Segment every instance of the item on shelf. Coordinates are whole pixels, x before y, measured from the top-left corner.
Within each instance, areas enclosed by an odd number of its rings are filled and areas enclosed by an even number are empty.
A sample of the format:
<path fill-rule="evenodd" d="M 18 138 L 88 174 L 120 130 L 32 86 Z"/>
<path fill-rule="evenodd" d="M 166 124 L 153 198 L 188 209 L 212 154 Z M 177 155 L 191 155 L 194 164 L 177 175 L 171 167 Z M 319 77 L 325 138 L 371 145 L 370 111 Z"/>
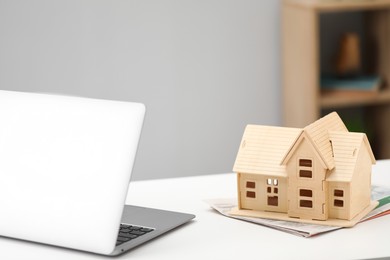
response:
<path fill-rule="evenodd" d="M 355 33 L 350 32 L 348 33 L 344 33 L 340 41 L 335 66 L 335 70 L 338 76 L 348 77 L 353 76 L 358 74 L 361 66 L 360 47 L 360 43 L 359 36 Z"/>
<path fill-rule="evenodd" d="M 238 208 L 229 214 L 248 217 L 257 217 L 326 225 L 348 227 L 353 226 L 378 205 L 378 201 L 371 201 L 371 166 L 376 162 L 366 134 L 349 132 L 342 120 L 336 112 L 332 112 L 304 128 L 293 128 L 253 125 L 248 125 L 245 130 L 233 169 L 238 174 Z"/>
<path fill-rule="evenodd" d="M 341 78 L 336 76 L 321 76 L 320 82 L 321 90 L 325 92 L 334 91 L 344 91 L 351 92 L 349 91 L 366 92 L 376 92 L 380 89 L 381 81 L 380 76 L 368 76 L 344 77 Z"/>

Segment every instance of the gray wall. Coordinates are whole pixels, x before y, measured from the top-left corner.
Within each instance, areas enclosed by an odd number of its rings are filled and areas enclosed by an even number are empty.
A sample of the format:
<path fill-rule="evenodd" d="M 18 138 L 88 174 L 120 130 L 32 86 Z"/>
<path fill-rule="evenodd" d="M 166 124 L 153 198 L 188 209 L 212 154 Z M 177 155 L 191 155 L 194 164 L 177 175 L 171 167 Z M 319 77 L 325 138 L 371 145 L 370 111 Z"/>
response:
<path fill-rule="evenodd" d="M 144 179 L 230 172 L 245 125 L 251 123 L 278 125 L 281 121 L 280 94 L 280 27 L 279 1 L 237 0 L 132 0 L 128 1 L 108 0 L 34 0 L 0 0 L 0 89 L 25 91 L 62 93 L 89 97 L 144 102 L 148 108 L 134 173 L 134 179 Z"/>

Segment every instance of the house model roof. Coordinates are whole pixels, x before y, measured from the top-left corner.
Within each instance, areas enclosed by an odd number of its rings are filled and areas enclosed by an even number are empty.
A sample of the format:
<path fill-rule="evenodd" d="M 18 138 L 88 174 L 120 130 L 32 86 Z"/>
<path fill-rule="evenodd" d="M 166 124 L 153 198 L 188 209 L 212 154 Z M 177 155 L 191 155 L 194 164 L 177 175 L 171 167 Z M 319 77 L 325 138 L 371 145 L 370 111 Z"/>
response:
<path fill-rule="evenodd" d="M 310 141 L 322 159 L 325 166 L 331 171 L 327 179 L 329 180 L 350 181 L 356 163 L 358 151 L 364 147 L 368 148 L 373 164 L 375 159 L 365 133 L 353 133 L 349 132 L 337 113 L 333 112 L 302 129 L 298 128 L 293 128 L 253 125 L 248 125 L 245 130 L 233 169 L 236 172 L 258 174 L 272 174 L 280 176 L 287 176 L 285 168 L 285 164 L 289 159 L 303 136 Z"/>
<path fill-rule="evenodd" d="M 248 125 L 245 130 L 243 137 L 233 169 L 236 172 L 261 174 L 266 172 L 281 176 L 287 176 L 285 170 L 285 166 L 281 165 L 280 163 L 285 156 L 287 152 L 295 142 L 302 132 L 302 129 L 255 125 Z"/>
<path fill-rule="evenodd" d="M 335 165 L 334 162 L 333 153 L 329 136 L 329 132 L 332 131 L 348 132 L 348 130 L 343 122 L 337 113 L 333 112 L 309 125 L 304 128 L 304 130 L 310 138 L 313 144 L 321 156 L 328 169 L 333 169 Z"/>
<path fill-rule="evenodd" d="M 348 182 L 351 181 L 355 168 L 357 164 L 357 160 L 360 149 L 369 149 L 369 153 L 372 163 L 375 163 L 375 159 L 373 154 L 368 140 L 366 135 L 362 133 L 340 132 L 333 132 L 333 131 L 328 133 L 332 142 L 334 157 L 335 166 L 327 178 L 327 180 L 332 181 L 344 181 Z"/>
<path fill-rule="evenodd" d="M 304 128 L 303 131 L 306 136 L 311 142 L 322 159 L 325 166 L 329 169 L 333 169 L 335 165 L 334 161 L 332 148 L 329 136 L 329 131 L 333 131 L 348 132 L 346 127 L 337 113 L 333 112 L 309 125 Z M 298 146 L 293 145 L 290 150 L 283 159 L 282 163 L 285 164 L 294 150 Z"/>

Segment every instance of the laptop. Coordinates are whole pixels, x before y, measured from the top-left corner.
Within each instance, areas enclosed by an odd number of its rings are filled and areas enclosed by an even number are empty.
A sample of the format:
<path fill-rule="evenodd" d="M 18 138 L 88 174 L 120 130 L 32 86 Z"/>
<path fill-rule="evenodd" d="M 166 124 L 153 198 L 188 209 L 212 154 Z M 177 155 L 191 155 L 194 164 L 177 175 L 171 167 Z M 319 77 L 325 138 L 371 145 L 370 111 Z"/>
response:
<path fill-rule="evenodd" d="M 145 112 L 144 104 L 137 103 L 103 100 L 55 95 L 4 91 L 0 92 L 0 236 L 30 241 L 106 255 L 118 255 L 181 225 L 188 222 L 196 216 L 189 214 L 125 205 L 127 193 Z"/>

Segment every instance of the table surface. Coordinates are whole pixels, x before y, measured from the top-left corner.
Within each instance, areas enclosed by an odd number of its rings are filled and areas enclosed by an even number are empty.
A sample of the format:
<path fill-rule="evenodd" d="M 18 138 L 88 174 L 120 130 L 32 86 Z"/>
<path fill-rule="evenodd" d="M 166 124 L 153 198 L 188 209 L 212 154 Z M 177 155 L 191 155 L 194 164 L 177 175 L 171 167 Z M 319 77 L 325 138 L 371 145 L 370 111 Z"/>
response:
<path fill-rule="evenodd" d="M 352 228 L 341 229 L 309 238 L 303 238 L 270 228 L 222 216 L 210 208 L 203 200 L 219 198 L 231 198 L 236 197 L 236 175 L 232 173 L 223 174 L 131 182 L 126 204 L 137 205 L 191 213 L 195 214 L 196 218 L 189 223 L 169 233 L 116 258 L 119 259 L 246 259 L 291 259 L 363 259 L 390 256 L 390 248 L 388 244 L 388 234 L 390 234 L 390 215 L 385 216 L 369 221 L 361 223 Z M 109 259 L 103 256 L 0 237 L 0 259 Z M 372 184 L 390 186 L 390 160 L 377 161 L 373 169 Z"/>

